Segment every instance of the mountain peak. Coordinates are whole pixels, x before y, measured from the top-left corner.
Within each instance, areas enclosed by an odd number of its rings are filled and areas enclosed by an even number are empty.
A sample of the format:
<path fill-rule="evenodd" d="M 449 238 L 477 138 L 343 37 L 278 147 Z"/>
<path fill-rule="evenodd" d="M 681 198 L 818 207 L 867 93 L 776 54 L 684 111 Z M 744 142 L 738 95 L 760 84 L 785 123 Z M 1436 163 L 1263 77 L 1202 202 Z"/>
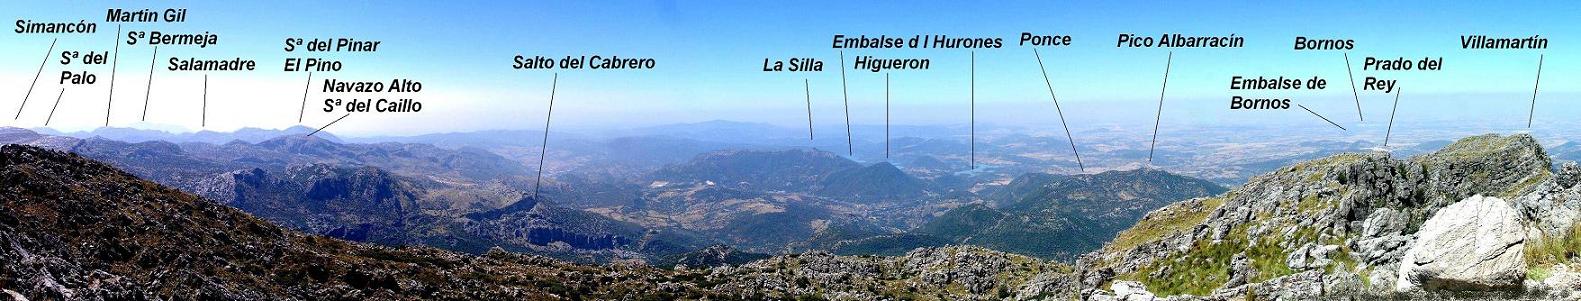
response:
<path fill-rule="evenodd" d="M 874 163 L 867 166 L 866 168 L 878 170 L 890 171 L 901 172 L 901 170 L 897 167 L 891 163 L 887 161 L 882 161 L 880 162 Z"/>
<path fill-rule="evenodd" d="M 292 147 L 294 148 L 306 146 L 315 146 L 338 145 L 337 142 L 320 137 L 296 134 L 298 135 L 285 135 L 276 137 L 259 142 L 256 145 L 270 147 Z"/>
<path fill-rule="evenodd" d="M 23 134 L 31 134 L 36 135 L 39 134 L 35 131 L 23 128 L 16 127 L 12 127 L 6 126 L 8 127 L 0 127 L 0 135 Z"/>
<path fill-rule="evenodd" d="M 825 151 L 792 148 L 779 150 L 723 150 L 701 154 L 687 162 L 669 166 L 654 172 L 655 178 L 673 182 L 680 181 L 713 181 L 721 185 L 732 187 L 744 185 L 773 189 L 804 189 L 811 186 L 824 177 L 833 173 L 848 169 L 862 167 L 858 163 Z"/>
<path fill-rule="evenodd" d="M 1430 171 L 1429 176 L 1456 200 L 1476 194 L 1482 194 L 1508 198 L 1528 192 L 1541 182 L 1552 176 L 1552 159 L 1532 136 L 1525 134 L 1503 136 L 1488 134 L 1461 139 L 1433 153 L 1416 157 L 1411 161 Z"/>
<path fill-rule="evenodd" d="M 1536 139 L 1530 135 L 1522 133 L 1505 136 L 1494 134 L 1488 134 L 1463 138 L 1428 155 L 1430 157 L 1444 158 L 1448 159 L 1472 157 L 1487 157 L 1491 155 L 1514 155 L 1523 157 L 1527 154 L 1546 156 L 1543 149 Z"/>
<path fill-rule="evenodd" d="M 311 133 L 317 129 L 300 125 L 296 125 L 280 130 L 283 132 L 289 134 L 306 134 Z"/>
<path fill-rule="evenodd" d="M 818 190 L 820 194 L 833 196 L 862 199 L 887 200 L 902 200 L 920 197 L 924 194 L 924 182 L 906 173 L 888 162 L 880 162 L 865 166 L 850 168 L 834 172 L 819 182 L 821 186 Z"/>

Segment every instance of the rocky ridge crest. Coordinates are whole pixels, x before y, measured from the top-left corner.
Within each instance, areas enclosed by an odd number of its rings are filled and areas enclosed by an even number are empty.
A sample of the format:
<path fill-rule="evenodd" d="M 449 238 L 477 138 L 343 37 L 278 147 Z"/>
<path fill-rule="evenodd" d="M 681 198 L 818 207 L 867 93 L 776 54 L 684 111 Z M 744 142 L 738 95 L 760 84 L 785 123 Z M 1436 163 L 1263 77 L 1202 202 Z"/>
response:
<path fill-rule="evenodd" d="M 1078 297 L 1099 299 L 1116 297 L 1113 285 L 1119 281 L 1143 285 L 1148 292 L 1162 296 L 1214 299 L 1227 299 L 1257 296 L 1279 299 L 1304 299 L 1324 295 L 1393 295 L 1403 259 L 1433 217 L 1446 207 L 1481 194 L 1515 209 L 1523 229 L 1502 234 L 1559 239 L 1558 233 L 1574 227 L 1576 168 L 1566 167 L 1555 173 L 1549 157 L 1531 136 L 1520 134 L 1507 136 L 1485 135 L 1466 138 L 1433 153 L 1400 160 L 1382 152 L 1343 154 L 1297 164 L 1252 179 L 1245 185 L 1219 196 L 1184 201 L 1152 212 L 1100 250 L 1083 256 L 1077 263 L 1077 276 L 1084 287 Z M 1495 241 L 1523 241 L 1525 237 L 1495 237 Z"/>

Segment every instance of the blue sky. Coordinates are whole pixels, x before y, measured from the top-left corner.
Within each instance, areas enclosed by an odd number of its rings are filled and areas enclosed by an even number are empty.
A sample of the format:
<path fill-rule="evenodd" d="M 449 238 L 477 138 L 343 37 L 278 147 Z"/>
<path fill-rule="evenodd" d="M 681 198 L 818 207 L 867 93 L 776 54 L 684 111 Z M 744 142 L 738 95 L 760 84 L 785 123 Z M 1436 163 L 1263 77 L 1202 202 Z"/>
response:
<path fill-rule="evenodd" d="M 99 33 L 88 36 L 0 33 L 0 112 L 13 115 L 51 38 L 61 38 L 57 49 L 110 50 L 116 25 L 102 22 L 105 8 L 189 8 L 187 24 L 127 24 L 125 29 L 218 33 L 220 46 L 160 48 L 160 68 L 169 56 L 211 58 L 245 57 L 259 61 L 259 72 L 210 74 L 208 130 L 295 126 L 305 74 L 280 71 L 284 38 L 346 37 L 384 41 L 379 53 L 327 55 L 345 61 L 346 71 L 314 74 L 316 79 L 387 80 L 398 77 L 423 80 L 425 111 L 413 114 L 357 114 L 336 125 L 337 132 L 372 135 L 541 127 L 552 71 L 510 70 L 512 56 L 614 55 L 657 58 L 659 68 L 649 71 L 560 71 L 555 124 L 572 128 L 614 128 L 723 119 L 798 126 L 806 122 L 802 80 L 810 81 L 816 124 L 843 123 L 837 51 L 829 45 L 834 34 L 900 35 L 941 34 L 963 37 L 1002 37 L 1005 48 L 976 50 L 978 122 L 1038 126 L 1058 123 L 1030 48 L 1014 45 L 1021 31 L 1074 36 L 1074 46 L 1040 49 L 1055 89 L 1074 128 L 1151 123 L 1168 49 L 1115 48 L 1115 37 L 1123 32 L 1154 36 L 1164 33 L 1245 36 L 1244 49 L 1175 49 L 1165 116 L 1171 125 L 1238 123 L 1278 125 L 1290 122 L 1314 122 L 1303 110 L 1240 112 L 1227 111 L 1229 76 L 1323 77 L 1330 82 L 1328 90 L 1272 93 L 1248 92 L 1244 95 L 1289 97 L 1350 127 L 1377 126 L 1385 119 L 1393 96 L 1365 91 L 1360 95 L 1369 123 L 1358 123 L 1340 51 L 1296 52 L 1290 46 L 1295 36 L 1355 39 L 1357 47 L 1349 52 L 1358 81 L 1370 75 L 1401 79 L 1403 110 L 1425 120 L 1524 121 L 1539 53 L 1545 56 L 1539 123 L 1556 122 L 1579 112 L 1571 104 L 1578 92 L 1577 24 L 1581 3 L 1534 2 L 1482 5 L 1466 3 L 1190 2 L 861 2 L 742 3 L 721 1 L 547 2 L 366 2 L 348 3 L 104 2 L 0 3 L 0 16 L 14 20 L 100 22 Z M 892 72 L 893 121 L 903 124 L 965 124 L 968 99 L 968 50 L 845 50 L 848 62 L 855 55 L 932 58 L 932 70 Z M 139 122 L 151 48 L 122 45 L 111 125 L 197 130 L 203 74 L 156 71 L 147 123 Z M 103 125 L 109 66 L 70 67 L 99 73 L 100 85 L 68 87 L 51 126 L 70 130 Z M 883 73 L 847 70 L 853 123 L 883 122 Z M 1548 50 L 1495 51 L 1459 49 L 1461 34 L 1525 37 L 1536 33 L 1551 40 Z M 60 86 L 54 80 L 62 66 L 48 64 L 21 119 L 4 125 L 40 127 Z M 1445 57 L 1445 70 L 1435 72 L 1362 72 L 1359 64 L 1364 57 Z M 768 73 L 760 71 L 763 58 L 817 57 L 831 67 L 816 73 Z M 317 127 L 340 115 L 310 111 L 304 125 Z M 314 92 L 309 109 L 326 95 Z"/>

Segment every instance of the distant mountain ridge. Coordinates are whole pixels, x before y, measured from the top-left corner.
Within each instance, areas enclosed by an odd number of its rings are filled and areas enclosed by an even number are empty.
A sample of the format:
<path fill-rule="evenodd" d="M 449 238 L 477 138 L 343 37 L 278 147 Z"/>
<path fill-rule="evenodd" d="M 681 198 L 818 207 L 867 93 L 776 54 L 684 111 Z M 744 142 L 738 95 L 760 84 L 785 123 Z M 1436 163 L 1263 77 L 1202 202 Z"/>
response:
<path fill-rule="evenodd" d="M 826 151 L 795 148 L 780 150 L 729 150 L 706 153 L 686 162 L 667 166 L 652 173 L 648 178 L 671 182 L 710 182 L 723 187 L 750 190 L 774 190 L 811 193 L 816 195 L 858 202 L 869 202 L 877 200 L 915 200 L 924 196 L 928 184 L 887 162 L 874 163 L 867 166 Z"/>
<path fill-rule="evenodd" d="M 97 137 L 126 142 L 132 142 L 163 141 L 177 143 L 197 142 L 198 143 L 223 144 L 235 141 L 255 143 L 282 136 L 301 135 L 307 135 L 317 130 L 303 126 L 293 126 L 282 129 L 241 128 L 233 132 L 200 131 L 187 133 L 171 132 L 155 130 L 113 127 L 102 127 L 89 131 L 67 132 L 60 132 L 45 128 L 38 128 L 33 130 L 38 132 L 51 135 L 73 137 L 83 139 Z M 340 138 L 326 132 L 320 132 L 313 135 L 319 138 L 336 142 L 341 142 Z"/>
<path fill-rule="evenodd" d="M 640 226 L 626 224 L 595 214 L 544 204 L 528 207 L 535 213 L 504 215 L 482 220 L 457 220 L 457 214 L 505 207 L 524 198 L 523 191 L 530 186 L 531 172 L 521 164 L 482 150 L 466 148 L 451 150 L 424 144 L 392 143 L 342 144 L 312 136 L 281 136 L 254 143 L 234 141 L 219 145 L 196 142 L 178 144 L 162 141 L 130 143 L 96 137 L 87 139 L 55 138 L 19 129 L 0 132 L 6 143 L 43 144 L 114 164 L 151 180 L 208 197 L 294 229 L 327 236 L 392 245 L 429 245 L 478 254 L 498 245 L 510 250 L 588 261 L 628 258 L 655 258 L 691 251 L 710 244 L 687 236 L 651 236 Z M 588 243 L 602 239 L 612 243 Z M 551 246 L 562 241 L 567 246 Z"/>
<path fill-rule="evenodd" d="M 1205 180 L 1176 175 L 1152 169 L 1137 169 L 1126 171 L 1111 171 L 1095 174 L 1068 175 L 1028 174 L 1017 178 L 1007 185 L 987 194 L 991 201 L 969 204 L 947 211 L 925 224 L 905 234 L 851 240 L 834 243 L 835 249 L 845 253 L 874 252 L 892 254 L 918 247 L 940 245 L 945 243 L 977 245 L 1004 251 L 1053 259 L 1072 261 L 1077 255 L 1095 250 L 1117 233 L 1138 220 L 1144 213 L 1177 201 L 1222 193 L 1226 188 Z"/>
<path fill-rule="evenodd" d="M 772 151 L 733 150 L 705 153 L 690 161 L 666 167 L 654 172 L 651 178 L 669 181 L 709 181 L 727 187 L 785 190 L 805 190 L 818 184 L 821 179 L 838 171 L 860 167 L 856 162 L 838 156 L 828 152 L 802 149 L 789 149 Z"/>
<path fill-rule="evenodd" d="M 663 297 L 646 280 L 592 281 L 562 276 L 566 270 L 602 274 L 615 272 L 604 268 L 572 265 L 546 258 L 500 253 L 479 258 L 428 248 L 386 248 L 306 235 L 283 229 L 236 210 L 135 177 L 82 157 L 28 146 L 8 145 L 0 147 L 0 178 L 9 188 L 0 191 L 0 258 L 0 295 L 39 299 L 175 299 L 188 298 L 226 300 L 293 299 L 435 299 L 456 300 L 542 298 L 571 295 L 618 296 L 632 292 Z M 656 275 L 650 269 L 624 272 Z"/>

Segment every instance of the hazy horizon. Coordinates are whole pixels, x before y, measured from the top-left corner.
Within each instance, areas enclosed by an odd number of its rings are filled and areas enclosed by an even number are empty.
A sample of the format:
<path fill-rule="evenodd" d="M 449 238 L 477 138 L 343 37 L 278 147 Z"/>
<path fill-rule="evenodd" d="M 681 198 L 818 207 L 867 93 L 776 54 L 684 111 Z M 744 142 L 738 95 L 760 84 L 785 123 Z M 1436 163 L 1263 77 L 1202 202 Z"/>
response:
<path fill-rule="evenodd" d="M 1031 47 L 1015 45 L 1020 32 L 1073 35 L 1072 47 L 1036 47 L 1073 131 L 1116 125 L 1151 128 L 1167 59 L 1172 64 L 1161 125 L 1230 124 L 1274 127 L 1324 122 L 1298 108 L 1272 111 L 1232 111 L 1225 109 L 1232 93 L 1253 97 L 1286 96 L 1347 128 L 1382 128 L 1393 105 L 1393 94 L 1365 90 L 1353 97 L 1343 56 L 1348 55 L 1357 85 L 1368 75 L 1401 80 L 1400 125 L 1415 121 L 1474 121 L 1525 125 L 1540 51 L 1501 52 L 1460 50 L 1459 34 L 1540 35 L 1561 44 L 1578 29 L 1548 26 L 1547 21 L 1567 19 L 1570 9 L 1512 3 L 1493 10 L 1455 4 L 1435 4 L 1435 10 L 1420 10 L 1416 3 L 1386 3 L 1362 12 L 1347 4 L 1308 3 L 1299 11 L 1273 5 L 1102 3 L 1006 3 L 1019 9 L 985 9 L 963 4 L 917 6 L 897 4 L 701 4 L 655 1 L 610 7 L 586 3 L 546 3 L 501 10 L 478 3 L 381 5 L 318 3 L 311 6 L 401 17 L 444 26 L 392 31 L 394 19 L 332 21 L 245 4 L 192 3 L 187 24 L 123 24 L 124 29 L 220 34 L 220 43 L 209 47 L 162 47 L 159 56 L 211 58 L 242 57 L 259 61 L 258 72 L 209 72 L 207 125 L 200 126 L 203 73 L 156 70 L 151 84 L 147 70 L 152 49 L 146 45 L 120 47 L 109 126 L 185 131 L 323 126 L 341 115 L 315 111 L 321 98 L 341 96 L 316 91 L 325 79 L 362 80 L 418 79 L 425 84 L 422 113 L 357 113 L 334 125 L 331 132 L 367 136 L 542 128 L 552 79 L 558 77 L 554 127 L 615 129 L 717 120 L 746 120 L 791 127 L 806 125 L 809 89 L 814 126 L 845 125 L 845 93 L 853 125 L 884 123 L 884 76 L 890 75 L 891 121 L 896 124 L 945 125 L 967 124 L 974 76 L 977 123 L 1043 127 L 1060 124 Z M 4 126 L 35 127 L 43 125 L 55 96 L 65 94 L 49 125 L 68 132 L 103 127 L 111 65 L 65 66 L 49 63 L 18 119 L 0 121 Z M 848 63 L 859 55 L 932 58 L 932 70 L 880 73 L 847 69 L 843 86 L 838 66 L 842 51 L 828 45 L 834 35 L 909 35 L 921 34 L 1005 38 L 1005 48 L 974 50 L 842 50 Z M 347 64 L 344 72 L 316 72 L 303 121 L 297 123 L 307 73 L 278 71 L 285 54 L 279 47 L 285 37 L 345 37 L 383 41 L 382 50 L 369 54 L 324 54 Z M 1581 95 L 1573 70 L 1581 70 L 1581 60 L 1557 54 L 1547 56 L 1533 128 L 1550 128 L 1581 111 L 1564 103 Z M 2 50 L 13 55 L 0 58 L 0 101 L 8 111 L 18 108 L 50 37 L 4 34 Z M 508 64 L 516 56 L 614 55 L 656 58 L 659 66 L 650 71 L 512 70 Z M 1247 38 L 1244 49 L 1142 49 L 1113 47 L 1116 33 L 1230 35 Z M 6 11 L 28 11 L 32 21 L 56 21 L 103 15 L 105 7 L 143 8 L 110 2 L 78 2 L 64 4 L 0 3 Z M 1226 85 L 1232 75 L 1327 79 L 1328 90 L 1233 93 Z M 1445 57 L 1444 71 L 1362 71 L 1362 58 Z M 56 50 L 109 51 L 116 23 L 101 23 L 97 33 L 60 38 Z M 814 56 L 827 64 L 823 72 L 781 73 L 761 72 L 762 60 Z M 1294 36 L 1353 38 L 1357 45 L 1353 51 L 1291 51 L 1289 43 Z M 94 70 L 100 83 L 63 89 L 53 79 L 62 68 Z M 854 11 L 901 11 L 897 14 L 846 14 L 810 7 L 839 5 Z M 280 21 L 265 29 L 235 20 L 266 18 Z M 142 121 L 144 95 L 148 94 L 147 121 Z M 1357 97 L 1367 123 L 1358 123 Z M 1179 11 L 1208 12 L 1209 18 Z M 598 10 L 603 16 L 576 13 Z"/>

